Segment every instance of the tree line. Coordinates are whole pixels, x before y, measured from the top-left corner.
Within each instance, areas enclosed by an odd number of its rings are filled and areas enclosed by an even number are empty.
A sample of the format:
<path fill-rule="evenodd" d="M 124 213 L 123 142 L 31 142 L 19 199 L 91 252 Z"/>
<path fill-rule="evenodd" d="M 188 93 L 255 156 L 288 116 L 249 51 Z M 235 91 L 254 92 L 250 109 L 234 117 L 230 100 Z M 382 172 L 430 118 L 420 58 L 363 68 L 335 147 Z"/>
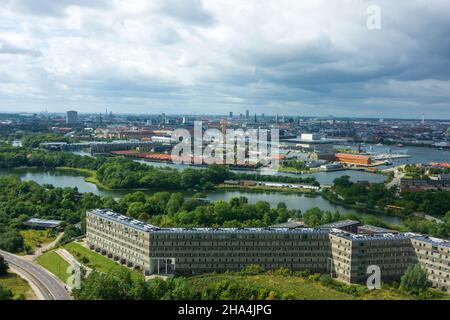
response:
<path fill-rule="evenodd" d="M 404 220 L 404 229 L 412 231 L 447 238 L 450 236 L 450 191 L 446 190 L 430 190 L 423 192 L 398 192 L 394 187 L 389 189 L 383 184 L 359 182 L 351 182 L 349 176 L 343 176 L 334 180 L 333 186 L 331 191 L 326 192 L 326 195 L 334 200 L 347 204 L 363 206 L 369 209 L 374 209 L 388 213 L 401 216 Z M 427 220 L 414 214 L 423 213 L 436 217 L 443 222 L 440 222 Z M 400 209 L 387 209 L 388 204 L 398 207 Z"/>
<path fill-rule="evenodd" d="M 234 198 L 227 202 L 223 201 L 210 202 L 203 199 L 204 194 L 198 193 L 186 198 L 182 193 L 159 192 L 149 195 L 139 191 L 127 194 L 123 198 L 116 200 L 110 196 L 102 197 L 89 193 L 79 193 L 76 188 L 61 188 L 48 185 L 40 185 L 33 181 L 22 181 L 16 176 L 0 176 L 0 187 L 3 191 L 0 195 L 0 248 L 12 252 L 28 251 L 19 230 L 25 228 L 24 223 L 31 218 L 62 220 L 65 228 L 65 237 L 61 240 L 64 242 L 82 234 L 86 228 L 84 219 L 86 211 L 97 208 L 108 208 L 118 212 L 143 221 L 162 226 L 175 226 L 196 227 L 200 226 L 215 227 L 263 227 L 278 223 L 286 222 L 289 218 L 302 218 L 302 212 L 298 210 L 289 210 L 283 202 L 272 208 L 268 202 L 260 201 L 251 205 L 245 197 Z"/>
<path fill-rule="evenodd" d="M 66 152 L 49 152 L 42 150 L 34 150 L 27 148 L 0 147 L 0 168 L 28 167 L 47 168 L 66 167 L 95 170 L 97 179 L 105 186 L 112 189 L 154 189 L 177 190 L 191 189 L 200 190 L 212 189 L 216 185 L 222 183 L 227 179 L 273 181 L 277 182 L 318 184 L 314 177 L 300 178 L 277 176 L 265 176 L 257 174 L 239 173 L 231 171 L 227 166 L 217 165 L 212 165 L 205 169 L 199 169 L 187 168 L 181 171 L 173 168 L 163 167 L 156 167 L 138 162 L 122 157 L 106 157 L 102 156 L 94 157 L 82 156 Z"/>
<path fill-rule="evenodd" d="M 180 277 L 169 278 L 165 280 L 158 278 L 150 280 L 146 282 L 143 278 L 133 278 L 129 272 L 125 270 L 116 275 L 94 272 L 90 274 L 87 278 L 83 280 L 79 289 L 74 289 L 72 293 L 75 298 L 81 300 L 188 300 L 260 300 L 291 299 L 289 295 L 283 294 L 274 289 L 263 288 L 241 282 L 237 279 L 227 278 L 215 283 L 211 283 L 203 288 L 199 288 L 192 285 L 188 278 Z"/>

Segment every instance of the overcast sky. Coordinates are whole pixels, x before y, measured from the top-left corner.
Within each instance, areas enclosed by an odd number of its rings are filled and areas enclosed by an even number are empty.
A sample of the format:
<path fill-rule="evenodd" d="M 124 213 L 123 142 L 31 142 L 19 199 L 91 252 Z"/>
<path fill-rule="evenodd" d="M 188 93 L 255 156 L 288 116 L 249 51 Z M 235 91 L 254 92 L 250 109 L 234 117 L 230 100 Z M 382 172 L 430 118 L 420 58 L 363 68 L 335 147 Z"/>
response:
<path fill-rule="evenodd" d="M 254 113 L 318 116 L 332 115 L 339 116 L 395 117 L 421 118 L 423 112 L 426 118 L 450 119 L 450 0 L 389 0 L 383 1 L 345 0 L 303 1 L 285 0 L 128 0 L 124 1 L 88 0 L 2 0 L 0 6 L 0 111 L 63 111 L 74 109 L 83 112 L 101 112 L 107 108 L 113 112 L 211 114 L 244 113 L 247 109 Z M 370 5 L 377 5 L 381 10 L 380 29 L 367 28 L 367 20 L 373 24 L 375 15 L 366 13 Z"/>

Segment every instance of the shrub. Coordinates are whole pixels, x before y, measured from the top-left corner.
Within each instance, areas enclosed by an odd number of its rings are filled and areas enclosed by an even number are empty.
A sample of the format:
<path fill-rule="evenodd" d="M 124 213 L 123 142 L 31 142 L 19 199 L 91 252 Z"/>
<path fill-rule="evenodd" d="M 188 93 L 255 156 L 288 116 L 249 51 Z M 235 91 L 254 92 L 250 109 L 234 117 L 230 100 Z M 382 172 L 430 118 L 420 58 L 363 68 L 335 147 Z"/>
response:
<path fill-rule="evenodd" d="M 427 274 L 425 270 L 423 270 L 418 264 L 408 268 L 403 276 L 402 275 L 401 281 L 400 288 L 408 293 L 417 294 L 417 295 L 427 290 L 431 285 L 431 284 L 427 278 Z"/>
<path fill-rule="evenodd" d="M 241 275 L 255 275 L 263 273 L 265 271 L 263 267 L 259 265 L 255 264 L 251 264 L 253 265 L 249 265 L 243 268 L 240 272 Z"/>
<path fill-rule="evenodd" d="M 5 275 L 7 273 L 8 269 L 8 263 L 7 263 L 2 255 L 0 255 L 0 276 Z"/>

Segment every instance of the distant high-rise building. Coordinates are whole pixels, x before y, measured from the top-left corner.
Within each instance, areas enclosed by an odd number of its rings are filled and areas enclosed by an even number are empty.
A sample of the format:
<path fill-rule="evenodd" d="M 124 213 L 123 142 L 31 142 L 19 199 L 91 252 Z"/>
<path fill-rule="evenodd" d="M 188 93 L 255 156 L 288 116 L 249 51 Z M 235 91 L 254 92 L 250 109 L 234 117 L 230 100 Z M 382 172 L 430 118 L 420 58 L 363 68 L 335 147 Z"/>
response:
<path fill-rule="evenodd" d="M 78 121 L 78 115 L 77 111 L 67 111 L 66 116 L 66 124 L 71 125 L 76 124 Z"/>
<path fill-rule="evenodd" d="M 254 123 L 257 123 L 257 116 L 255 112 L 254 117 Z"/>
<path fill-rule="evenodd" d="M 229 112 L 229 118 L 233 118 L 233 112 Z"/>
<path fill-rule="evenodd" d="M 278 114 L 276 114 L 275 121 L 277 124 L 279 122 L 279 118 Z"/>
<path fill-rule="evenodd" d="M 246 117 L 248 120 L 249 116 L 249 110 L 246 110 Z"/>

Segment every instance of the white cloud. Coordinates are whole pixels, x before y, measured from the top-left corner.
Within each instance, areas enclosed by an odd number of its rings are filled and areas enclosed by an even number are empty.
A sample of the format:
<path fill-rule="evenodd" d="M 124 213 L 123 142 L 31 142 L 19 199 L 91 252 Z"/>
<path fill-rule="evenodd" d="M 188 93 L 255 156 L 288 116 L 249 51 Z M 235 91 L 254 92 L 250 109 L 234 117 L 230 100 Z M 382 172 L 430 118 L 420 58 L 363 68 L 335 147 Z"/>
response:
<path fill-rule="evenodd" d="M 417 0 L 402 4 L 388 0 L 378 1 L 334 0 L 329 1 L 241 0 L 170 0 L 92 1 L 82 0 L 41 1 L 9 0 L 0 5 L 0 84 L 1 88 L 0 110 L 22 109 L 35 110 L 45 104 L 49 110 L 64 111 L 65 106 L 73 104 L 81 111 L 103 110 L 105 105 L 116 111 L 151 112 L 209 112 L 222 113 L 249 109 L 253 112 L 303 114 L 370 115 L 375 102 L 380 116 L 397 108 L 397 116 L 411 115 L 425 105 L 435 117 L 450 117 L 445 107 L 450 98 L 449 83 L 450 54 L 448 44 L 450 25 L 445 13 L 450 9 L 449 1 L 437 0 L 425 2 Z M 366 8 L 374 3 L 382 9 L 382 30 L 371 31 L 366 28 Z M 412 109 L 407 112 L 399 105 L 407 105 Z"/>

